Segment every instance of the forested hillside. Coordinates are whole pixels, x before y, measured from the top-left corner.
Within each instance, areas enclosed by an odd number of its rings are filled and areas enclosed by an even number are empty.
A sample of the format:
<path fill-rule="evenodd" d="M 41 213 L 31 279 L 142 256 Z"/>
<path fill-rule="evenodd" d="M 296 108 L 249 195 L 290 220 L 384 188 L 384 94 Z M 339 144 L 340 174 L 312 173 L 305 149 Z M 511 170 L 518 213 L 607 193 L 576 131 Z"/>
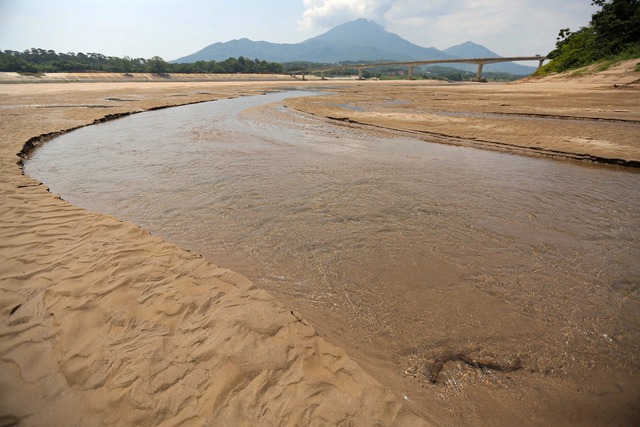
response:
<path fill-rule="evenodd" d="M 55 72 L 85 72 L 92 71 L 133 73 L 137 72 L 162 73 L 282 73 L 282 65 L 278 63 L 242 58 L 229 58 L 223 61 L 198 61 L 194 63 L 169 63 L 157 56 L 149 59 L 124 57 L 124 58 L 107 56 L 96 53 L 57 53 L 52 50 L 37 49 L 33 48 L 22 52 L 6 50 L 0 52 L 0 71 L 8 71 L 32 73 Z"/>
<path fill-rule="evenodd" d="M 640 0 L 593 0 L 592 4 L 599 6 L 600 10 L 593 14 L 589 25 L 574 32 L 567 28 L 560 30 L 555 49 L 547 55 L 553 60 L 539 71 L 537 75 L 543 75 L 552 72 L 560 72 L 585 66 L 601 61 L 630 59 L 640 56 Z"/>

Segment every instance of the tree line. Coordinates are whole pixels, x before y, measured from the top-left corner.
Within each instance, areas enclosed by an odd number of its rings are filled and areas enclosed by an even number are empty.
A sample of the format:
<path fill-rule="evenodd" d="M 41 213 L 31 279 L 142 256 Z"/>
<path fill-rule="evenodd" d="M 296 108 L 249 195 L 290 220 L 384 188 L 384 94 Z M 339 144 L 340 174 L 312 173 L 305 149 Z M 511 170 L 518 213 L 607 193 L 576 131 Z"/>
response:
<path fill-rule="evenodd" d="M 237 58 L 229 58 L 223 61 L 199 61 L 192 63 L 170 63 L 158 56 L 147 59 L 137 58 L 107 56 L 97 53 L 56 53 L 55 51 L 36 48 L 32 48 L 21 52 L 9 50 L 0 51 L 0 71 L 7 71 L 27 73 L 84 72 L 145 73 L 257 73 L 261 74 L 270 73 L 283 73 L 283 68 L 282 64 L 256 59 L 252 60 L 241 56 Z"/>
<path fill-rule="evenodd" d="M 592 4 L 601 8 L 593 14 L 589 25 L 574 32 L 567 28 L 561 29 L 558 36 L 555 49 L 546 56 L 553 60 L 543 68 L 541 74 L 552 72 L 559 72 L 589 65 L 604 60 L 615 58 L 623 59 L 640 57 L 640 0 L 593 0 Z"/>

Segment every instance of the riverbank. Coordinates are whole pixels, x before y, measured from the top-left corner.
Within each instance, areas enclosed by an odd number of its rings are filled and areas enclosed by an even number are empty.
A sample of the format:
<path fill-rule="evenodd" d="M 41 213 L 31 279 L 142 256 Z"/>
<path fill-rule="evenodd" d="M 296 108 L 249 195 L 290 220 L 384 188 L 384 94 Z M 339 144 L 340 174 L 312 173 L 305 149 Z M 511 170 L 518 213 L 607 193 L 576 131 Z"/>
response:
<path fill-rule="evenodd" d="M 640 167 L 640 87 L 637 83 L 640 73 L 632 71 L 636 61 L 628 61 L 606 72 L 577 78 L 557 76 L 508 84 L 456 84 L 436 85 L 405 81 L 375 87 L 365 84 L 337 89 L 334 96 L 292 100 L 288 105 L 301 111 L 321 116 L 346 125 L 360 124 L 388 129 L 405 131 L 425 140 L 513 152 L 518 154 L 539 155 L 636 167 Z"/>
<path fill-rule="evenodd" d="M 0 245 L 2 289 L 0 312 L 3 317 L 1 348 L 0 385 L 5 392 L 0 400 L 0 415 L 9 421 L 21 419 L 27 424 L 121 423 L 151 424 L 211 421 L 232 424 L 273 423 L 300 424 L 352 422 L 359 424 L 419 424 L 394 396 L 362 370 L 339 348 L 318 337 L 306 321 L 236 274 L 205 262 L 198 256 L 152 236 L 132 224 L 78 209 L 49 193 L 44 186 L 22 175 L 16 157 L 25 142 L 33 137 L 89 124 L 99 118 L 162 107 L 277 90 L 291 85 L 264 82 L 231 84 L 179 83 L 8 85 L 0 87 L 0 160 L 2 164 Z M 631 115 L 638 115 L 636 97 L 618 99 L 610 86 L 588 85 L 582 87 L 519 85 L 447 85 L 419 82 L 351 82 L 344 86 L 328 83 L 338 94 L 318 105 L 303 101 L 295 106 L 311 113 L 345 119 L 349 114 L 372 113 L 379 101 L 390 109 L 424 105 L 417 93 L 436 101 L 457 98 L 459 103 L 448 103 L 446 109 L 464 111 L 465 94 L 474 93 L 477 111 L 494 114 L 480 109 L 482 102 L 499 102 L 500 96 L 510 96 L 509 110 L 521 115 L 518 109 L 573 108 L 573 116 L 590 96 L 597 96 L 592 105 L 608 106 L 602 114 L 623 114 L 617 104 L 622 101 Z M 434 114 L 434 118 L 401 119 L 398 129 L 413 130 L 412 126 L 438 123 Z M 539 124 L 520 134 L 523 146 L 533 136 L 542 134 Z M 442 126 L 445 136 L 459 131 L 461 121 L 450 120 Z M 485 126 L 487 135 L 511 137 L 511 132 Z M 371 124 L 380 126 L 380 116 L 370 116 Z M 606 134 L 617 143 L 615 127 Z M 468 125 L 467 130 L 484 129 L 478 123 Z M 491 417 L 505 422 L 493 408 Z M 515 118 L 512 129 L 527 118 Z M 357 118 L 366 124 L 366 114 Z M 466 418 L 456 413 L 456 421 Z"/>
<path fill-rule="evenodd" d="M 173 83 L 180 82 L 184 83 L 205 82 L 254 82 L 259 81 L 278 82 L 297 81 L 295 77 L 285 74 L 254 74 L 232 73 L 219 74 L 203 73 L 182 74 L 168 73 L 117 73 L 95 72 L 84 72 L 74 73 L 70 72 L 33 74 L 12 72 L 0 72 L 0 84 L 20 84 L 29 83 L 33 84 L 58 83 L 137 83 L 152 82 Z"/>
<path fill-rule="evenodd" d="M 27 85 L 4 90 L 0 107 L 1 216 L 0 235 L 1 316 L 0 417 L 3 423 L 30 425 L 166 425 L 184 422 L 197 423 L 291 425 L 356 423 L 361 424 L 424 424 L 343 352 L 322 338 L 298 315 L 249 282 L 245 277 L 211 264 L 200 257 L 153 236 L 136 225 L 74 207 L 47 191 L 45 186 L 21 174 L 16 155 L 30 138 L 92 123 L 103 117 L 167 106 L 265 92 L 275 86 L 256 85 L 166 84 L 161 85 L 73 84 L 60 85 Z"/>

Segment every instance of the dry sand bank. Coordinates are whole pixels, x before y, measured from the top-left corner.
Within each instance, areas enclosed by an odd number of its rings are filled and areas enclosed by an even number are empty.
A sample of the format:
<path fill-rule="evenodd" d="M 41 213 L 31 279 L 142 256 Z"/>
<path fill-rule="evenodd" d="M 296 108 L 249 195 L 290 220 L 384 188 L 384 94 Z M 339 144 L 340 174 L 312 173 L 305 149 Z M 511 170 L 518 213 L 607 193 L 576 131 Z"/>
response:
<path fill-rule="evenodd" d="M 155 237 L 133 224 L 79 209 L 48 193 L 46 187 L 23 175 L 15 157 L 26 141 L 35 136 L 85 125 L 104 116 L 164 106 L 263 92 L 270 85 L 154 84 L 71 84 L 6 85 L 0 88 L 0 159 L 1 164 L 0 233 L 0 424 L 5 425 L 159 425 L 243 425 L 426 424 L 403 408 L 401 403 L 338 348 L 317 336 L 313 328 L 242 276 L 207 263 L 202 258 Z"/>
<path fill-rule="evenodd" d="M 391 85 L 373 86 L 363 83 L 354 87 L 339 89 L 335 96 L 288 101 L 289 105 L 299 110 L 333 119 L 348 124 L 362 124 L 411 132 L 426 140 L 510 151 L 523 154 L 542 155 L 640 167 L 640 96 L 639 73 L 633 71 L 637 59 L 619 65 L 604 73 L 587 76 L 580 79 L 554 76 L 542 80 L 504 84 L 437 85 L 406 81 Z"/>
<path fill-rule="evenodd" d="M 175 424 L 185 420 L 193 424 L 290 424 L 417 424 L 424 422 L 410 414 L 396 397 L 365 372 L 340 349 L 316 336 L 313 328 L 240 275 L 207 263 L 199 257 L 152 236 L 135 225 L 79 209 L 48 193 L 45 187 L 21 174 L 16 155 L 31 137 L 89 124 L 103 116 L 279 89 L 284 83 L 164 83 L 91 83 L 0 85 L 0 145 L 1 179 L 0 274 L 0 337 L 0 421 L 23 420 L 26 425 L 95 424 Z M 336 96 L 286 102 L 306 112 L 374 125 L 424 133 L 427 139 L 434 135 L 509 144 L 638 161 L 640 113 L 636 88 L 616 89 L 608 83 L 533 83 L 510 85 L 451 85 L 423 82 L 329 82 Z M 587 121 L 550 120 L 543 125 L 524 115 L 531 114 L 586 117 Z M 566 142 L 559 134 L 578 139 Z"/>
<path fill-rule="evenodd" d="M 98 72 L 62 73 L 22 74 L 15 72 L 0 72 L 0 84 L 27 83 L 54 83 L 87 82 L 91 83 L 102 82 L 179 82 L 244 82 L 267 81 L 296 81 L 297 79 L 289 75 L 283 74 L 210 74 L 206 73 L 200 74 L 181 74 L 165 73 L 161 74 L 147 73 L 104 73 Z"/>

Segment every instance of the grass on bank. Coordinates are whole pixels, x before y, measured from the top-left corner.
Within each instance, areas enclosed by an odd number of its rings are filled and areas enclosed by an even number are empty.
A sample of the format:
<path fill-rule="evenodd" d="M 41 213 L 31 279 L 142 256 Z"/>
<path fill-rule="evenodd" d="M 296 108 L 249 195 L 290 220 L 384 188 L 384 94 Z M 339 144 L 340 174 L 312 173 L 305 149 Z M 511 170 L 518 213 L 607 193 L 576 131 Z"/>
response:
<path fill-rule="evenodd" d="M 553 60 L 544 66 L 534 74 L 534 77 L 542 77 L 566 71 L 570 71 L 572 76 L 578 76 L 599 73 L 607 70 L 627 60 L 638 59 L 639 61 L 634 70 L 636 72 L 640 72 L 640 44 L 638 44 L 620 53 L 603 59 L 597 60 L 591 63 L 565 69 L 564 67 L 560 67 L 558 63 Z"/>

